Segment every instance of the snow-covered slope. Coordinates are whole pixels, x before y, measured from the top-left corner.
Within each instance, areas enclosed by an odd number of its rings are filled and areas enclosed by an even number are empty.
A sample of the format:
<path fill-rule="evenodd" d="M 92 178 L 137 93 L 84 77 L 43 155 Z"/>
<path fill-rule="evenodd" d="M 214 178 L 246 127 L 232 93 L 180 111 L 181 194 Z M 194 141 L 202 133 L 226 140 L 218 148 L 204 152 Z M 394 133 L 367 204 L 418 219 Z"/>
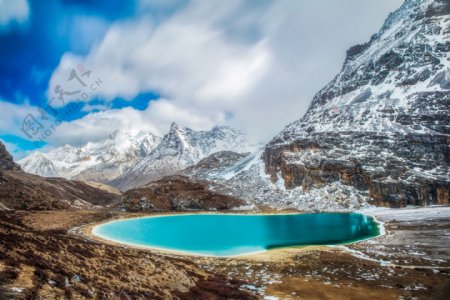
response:
<path fill-rule="evenodd" d="M 289 125 L 267 145 L 263 151 L 247 158 L 224 171 L 208 172 L 222 186 L 228 186 L 229 192 L 235 195 L 244 195 L 244 199 L 256 203 L 282 207 L 291 206 L 304 209 L 331 209 L 360 208 L 370 204 L 389 206 L 444 204 L 449 202 L 450 186 L 450 3 L 446 0 L 407 0 L 398 10 L 390 15 L 380 31 L 372 37 L 368 43 L 350 48 L 342 70 L 330 83 L 317 93 L 303 118 Z"/>
<path fill-rule="evenodd" d="M 355 46 L 348 50 L 346 60 L 341 72 L 315 96 L 308 111 L 302 119 L 287 126 L 275 139 L 280 143 L 285 140 L 289 143 L 293 137 L 307 136 L 312 132 L 341 132 L 352 131 L 408 134 L 409 133 L 441 133 L 450 134 L 448 95 L 450 87 L 450 21 L 448 0 L 407 0 L 400 9 L 390 15 L 379 33 L 375 34 L 368 43 Z"/>
<path fill-rule="evenodd" d="M 254 150 L 254 146 L 250 145 L 245 139 L 242 133 L 229 127 L 223 126 L 217 126 L 208 131 L 195 131 L 188 128 L 181 127 L 177 124 L 173 123 L 168 134 L 165 135 L 161 142 L 150 155 L 141 159 L 136 165 L 114 181 L 114 185 L 124 190 L 132 188 L 148 183 L 148 182 L 176 172 L 186 167 L 194 164 L 211 154 L 219 151 L 230 150 L 243 153 Z"/>
<path fill-rule="evenodd" d="M 119 130 L 110 135 L 107 139 L 97 142 L 90 142 L 81 147 L 75 147 L 67 145 L 54 149 L 46 153 L 42 153 L 38 151 L 26 157 L 18 162 L 26 172 L 48 177 L 62 177 L 70 179 L 90 180 L 108 183 L 119 176 L 126 170 L 135 164 L 142 158 L 150 154 L 162 139 L 150 133 L 138 132 L 124 132 Z"/>

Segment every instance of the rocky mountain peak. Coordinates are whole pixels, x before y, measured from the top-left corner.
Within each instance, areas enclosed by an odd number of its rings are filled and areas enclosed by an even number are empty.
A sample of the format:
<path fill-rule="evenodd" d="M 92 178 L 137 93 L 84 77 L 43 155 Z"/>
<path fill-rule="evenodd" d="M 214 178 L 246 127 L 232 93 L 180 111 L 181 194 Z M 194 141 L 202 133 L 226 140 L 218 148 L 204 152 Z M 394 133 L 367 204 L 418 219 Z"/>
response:
<path fill-rule="evenodd" d="M 191 131 L 192 130 L 186 127 L 183 127 L 176 123 L 177 122 L 172 122 L 171 126 L 170 127 L 170 131 L 169 129 L 168 135 L 176 135 L 181 136 L 187 134 L 185 133 Z"/>
<path fill-rule="evenodd" d="M 176 122 L 172 122 L 170 128 L 170 132 L 175 132 L 181 130 L 181 128 Z"/>
<path fill-rule="evenodd" d="M 45 153 L 36 152 L 25 158 L 19 162 L 26 171 L 43 176 L 60 176 L 70 179 L 92 180 L 111 184 L 121 188 L 134 187 L 147 182 L 151 179 L 175 172 L 195 163 L 214 152 L 225 150 L 242 150 L 242 152 L 248 152 L 252 146 L 247 143 L 240 132 L 228 127 L 217 126 L 208 131 L 196 131 L 173 122 L 168 133 L 161 138 L 147 132 L 141 132 L 122 130 L 117 130 L 103 140 L 95 142 L 90 142 L 80 147 L 67 146 L 57 148 Z"/>

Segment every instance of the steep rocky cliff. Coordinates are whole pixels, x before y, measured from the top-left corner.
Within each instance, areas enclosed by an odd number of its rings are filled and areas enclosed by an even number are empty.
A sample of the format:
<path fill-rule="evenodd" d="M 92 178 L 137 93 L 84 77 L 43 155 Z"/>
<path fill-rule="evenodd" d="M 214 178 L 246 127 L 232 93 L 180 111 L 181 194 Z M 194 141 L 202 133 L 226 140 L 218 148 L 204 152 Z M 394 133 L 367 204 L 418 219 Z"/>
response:
<path fill-rule="evenodd" d="M 395 207 L 409 205 L 448 204 L 450 191 L 450 20 L 450 3 L 445 0 L 407 0 L 398 10 L 390 15 L 379 33 L 373 35 L 368 43 L 353 47 L 349 50 L 342 70 L 330 83 L 317 93 L 303 118 L 289 125 L 267 145 L 262 155 L 266 173 L 270 175 L 272 182 L 282 181 L 286 189 L 301 188 L 304 192 L 329 185 L 337 182 L 354 188 L 362 195 L 368 196 L 370 203 L 378 205 Z"/>

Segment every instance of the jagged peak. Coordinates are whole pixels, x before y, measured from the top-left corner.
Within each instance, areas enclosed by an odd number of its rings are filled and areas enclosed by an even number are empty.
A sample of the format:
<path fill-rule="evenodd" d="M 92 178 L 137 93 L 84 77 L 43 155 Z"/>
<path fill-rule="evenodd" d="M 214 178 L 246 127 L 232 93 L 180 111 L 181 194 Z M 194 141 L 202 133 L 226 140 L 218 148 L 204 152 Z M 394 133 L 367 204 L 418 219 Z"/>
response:
<path fill-rule="evenodd" d="M 178 124 L 176 122 L 172 122 L 170 127 L 170 131 L 177 131 L 182 130 L 182 127 Z"/>
<path fill-rule="evenodd" d="M 450 33 L 447 28 L 450 21 L 449 14 L 442 14 L 450 10 L 450 2 L 446 0 L 407 0 L 395 12 L 391 13 L 378 33 L 374 34 L 369 42 L 352 47 L 347 52 L 347 59 L 341 71 L 324 87 L 315 95 L 307 111 L 302 118 L 288 125 L 269 143 L 274 145 L 287 143 L 295 136 L 309 136 L 317 132 L 334 131 L 370 131 L 403 133 L 425 131 L 433 134 L 448 132 L 448 127 L 440 126 L 440 122 L 432 123 L 416 114 L 420 106 L 430 114 L 440 116 L 445 107 L 438 99 L 445 99 L 449 84 L 447 73 L 449 59 L 447 42 Z M 406 119 L 421 119 L 422 124 L 401 122 L 391 114 L 402 112 Z M 435 96 L 437 100 L 431 105 L 425 105 L 425 101 L 431 101 Z"/>
<path fill-rule="evenodd" d="M 229 150 L 248 152 L 252 146 L 241 137 L 240 132 L 228 126 L 215 126 L 211 129 L 206 131 L 200 130 L 196 131 L 173 122 L 170 127 L 170 131 L 165 134 L 163 138 L 159 137 L 147 132 L 134 131 L 130 132 L 124 129 L 115 130 L 110 136 L 101 141 L 88 143 L 84 146 L 79 147 L 77 152 L 61 151 L 52 154 L 44 153 L 50 161 L 54 162 L 55 172 L 69 178 L 85 178 L 95 176 L 95 180 L 117 180 L 117 183 L 124 182 L 124 178 L 134 178 L 143 174 L 152 174 L 158 170 L 164 173 L 189 165 L 210 154 L 218 151 Z M 52 174 L 44 160 L 36 157 L 31 164 L 23 164 L 25 170 L 30 172 L 45 176 Z M 99 179 L 100 172 L 103 177 Z M 47 168 L 41 168 L 42 164 Z M 102 172 L 106 168 L 108 172 Z"/>
<path fill-rule="evenodd" d="M 182 136 L 185 134 L 186 130 L 190 130 L 186 127 L 183 127 L 176 123 L 177 122 L 172 122 L 170 128 L 169 132 L 164 136 L 164 138 L 168 138 L 176 136 Z"/>

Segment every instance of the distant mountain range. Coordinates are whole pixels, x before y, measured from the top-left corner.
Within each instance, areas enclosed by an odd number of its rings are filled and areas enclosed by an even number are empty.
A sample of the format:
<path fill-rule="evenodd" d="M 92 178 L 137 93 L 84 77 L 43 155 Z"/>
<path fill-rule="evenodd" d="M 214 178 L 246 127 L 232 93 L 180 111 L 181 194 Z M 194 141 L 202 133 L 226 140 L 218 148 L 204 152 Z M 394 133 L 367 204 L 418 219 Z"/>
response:
<path fill-rule="evenodd" d="M 47 177 L 63 177 L 69 179 L 92 180 L 104 182 L 108 182 L 118 177 L 128 168 L 136 164 L 139 160 L 148 155 L 154 150 L 162 139 L 150 133 L 116 131 L 107 138 L 98 142 L 90 142 L 85 145 L 80 147 L 76 147 L 68 145 L 62 146 L 45 153 L 37 151 L 18 162 L 24 171 L 34 174 Z"/>
<path fill-rule="evenodd" d="M 25 172 L 47 177 L 60 177 L 88 181 L 96 181 L 110 184 L 124 190 L 130 189 L 171 174 L 196 163 L 203 158 L 215 152 L 226 150 L 231 150 L 239 152 L 250 152 L 256 148 L 248 143 L 241 132 L 226 126 L 217 126 L 208 131 L 195 131 L 173 123 L 168 133 L 162 138 L 147 132 L 134 132 L 116 131 L 107 138 L 98 142 L 90 142 L 80 147 L 75 147 L 68 145 L 62 146 L 45 153 L 37 151 L 18 162 Z"/>

